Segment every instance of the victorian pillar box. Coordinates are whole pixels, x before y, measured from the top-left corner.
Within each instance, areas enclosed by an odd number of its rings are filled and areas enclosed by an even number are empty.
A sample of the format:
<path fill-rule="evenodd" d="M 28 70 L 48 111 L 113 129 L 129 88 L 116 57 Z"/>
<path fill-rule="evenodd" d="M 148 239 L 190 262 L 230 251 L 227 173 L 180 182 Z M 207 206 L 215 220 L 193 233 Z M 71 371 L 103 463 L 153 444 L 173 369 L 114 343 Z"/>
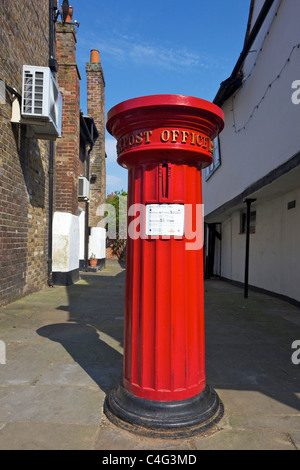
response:
<path fill-rule="evenodd" d="M 185 436 L 200 432 L 219 420 L 223 412 L 222 404 L 216 392 L 206 383 L 205 362 L 203 247 L 203 220 L 201 178 L 201 170 L 212 163 L 213 140 L 224 127 L 223 112 L 214 104 L 198 98 L 180 95 L 155 95 L 132 99 L 121 103 L 109 111 L 107 118 L 107 129 L 117 140 L 118 163 L 128 170 L 128 200 L 126 273 L 123 382 L 115 387 L 107 396 L 105 402 L 105 412 L 110 419 L 120 426 L 145 434 L 156 435 Z"/>

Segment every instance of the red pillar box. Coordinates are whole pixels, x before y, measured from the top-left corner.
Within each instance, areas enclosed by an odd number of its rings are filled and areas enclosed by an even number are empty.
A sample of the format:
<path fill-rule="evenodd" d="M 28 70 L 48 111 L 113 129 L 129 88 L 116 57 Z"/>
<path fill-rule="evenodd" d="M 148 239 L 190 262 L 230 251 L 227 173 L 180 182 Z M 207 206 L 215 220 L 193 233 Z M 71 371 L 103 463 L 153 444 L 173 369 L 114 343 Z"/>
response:
<path fill-rule="evenodd" d="M 178 437 L 191 435 L 207 429 L 222 417 L 223 407 L 216 392 L 206 383 L 205 372 L 203 258 L 202 238 L 203 225 L 201 179 L 201 170 L 212 163 L 213 140 L 224 127 L 223 112 L 215 105 L 202 99 L 179 95 L 153 95 L 129 100 L 121 103 L 110 110 L 107 119 L 107 129 L 117 140 L 118 163 L 128 170 L 128 223 L 123 382 L 110 392 L 106 398 L 104 407 L 107 417 L 120 426 L 143 434 Z"/>

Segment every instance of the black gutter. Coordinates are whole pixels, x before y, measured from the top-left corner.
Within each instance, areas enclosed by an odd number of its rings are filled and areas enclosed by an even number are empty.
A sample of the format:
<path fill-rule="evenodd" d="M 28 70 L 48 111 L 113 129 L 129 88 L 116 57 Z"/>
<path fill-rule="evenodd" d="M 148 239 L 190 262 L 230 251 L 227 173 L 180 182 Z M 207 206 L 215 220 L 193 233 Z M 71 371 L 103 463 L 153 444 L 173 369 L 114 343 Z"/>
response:
<path fill-rule="evenodd" d="M 225 101 L 231 97 L 234 92 L 242 86 L 242 82 L 243 74 L 241 69 L 244 62 L 269 12 L 275 0 L 266 0 L 248 38 L 246 40 L 243 49 L 235 66 L 230 77 L 221 83 L 219 90 L 213 101 L 213 103 L 221 107 Z"/>

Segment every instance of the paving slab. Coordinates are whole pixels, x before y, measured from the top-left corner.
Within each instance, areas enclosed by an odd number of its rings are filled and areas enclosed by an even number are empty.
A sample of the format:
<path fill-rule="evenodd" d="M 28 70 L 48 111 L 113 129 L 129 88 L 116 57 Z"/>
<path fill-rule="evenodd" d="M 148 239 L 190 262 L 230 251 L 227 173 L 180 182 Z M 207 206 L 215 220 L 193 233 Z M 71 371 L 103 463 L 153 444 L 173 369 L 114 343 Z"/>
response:
<path fill-rule="evenodd" d="M 106 393 L 122 380 L 125 268 L 116 261 L 107 261 L 105 269 L 96 273 L 81 273 L 81 280 L 73 286 L 48 288 L 0 309 L 0 340 L 6 343 L 6 364 L 0 364 L 0 449 L 33 449 L 118 451 L 167 451 L 197 452 L 204 450 L 295 450 L 300 448 L 300 365 L 293 364 L 291 346 L 294 340 L 300 339 L 300 309 L 275 297 L 250 291 L 249 298 L 244 300 L 242 288 L 217 280 L 205 280 L 206 368 L 207 382 L 216 389 L 225 407 L 225 414 L 221 421 L 208 432 L 185 439 L 148 438 L 119 428 L 112 424 L 103 413 L 103 405 Z"/>
<path fill-rule="evenodd" d="M 18 422 L 0 423 L 0 450 L 91 450 L 94 446 L 94 437 L 97 432 L 97 426 L 91 425 L 70 425 L 46 423 Z"/>

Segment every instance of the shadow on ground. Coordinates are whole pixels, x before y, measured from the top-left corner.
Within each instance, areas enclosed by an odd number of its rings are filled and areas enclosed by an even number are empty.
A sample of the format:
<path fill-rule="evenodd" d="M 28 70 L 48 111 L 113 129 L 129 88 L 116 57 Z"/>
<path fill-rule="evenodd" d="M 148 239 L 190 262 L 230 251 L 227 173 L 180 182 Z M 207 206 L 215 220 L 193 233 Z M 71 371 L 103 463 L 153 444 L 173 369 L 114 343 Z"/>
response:
<path fill-rule="evenodd" d="M 125 271 L 121 271 L 115 274 L 106 270 L 107 274 L 95 274 L 82 273 L 80 282 L 67 288 L 69 304 L 59 306 L 58 309 L 70 313 L 68 322 L 47 325 L 37 330 L 38 334 L 60 343 L 70 355 L 106 394 L 115 384 L 120 382 L 122 377 L 123 345 L 124 299 Z"/>
<path fill-rule="evenodd" d="M 241 289 L 219 281 L 205 281 L 206 355 L 206 365 L 207 383 L 220 390 L 257 391 L 296 410 L 300 410 L 300 402 L 296 393 L 300 391 L 299 370 L 291 361 L 292 350 L 291 345 L 295 339 L 300 339 L 299 328 L 299 309 L 277 299 L 256 293 L 250 293 L 249 298 L 245 300 Z M 109 267 L 96 275 L 86 273 L 82 274 L 80 282 L 67 288 L 69 303 L 58 308 L 69 312 L 69 321 L 45 326 L 37 331 L 40 335 L 62 344 L 66 350 L 105 393 L 122 380 L 125 271 L 120 265 L 113 269 Z M 255 407 L 255 403 L 248 404 Z"/>

